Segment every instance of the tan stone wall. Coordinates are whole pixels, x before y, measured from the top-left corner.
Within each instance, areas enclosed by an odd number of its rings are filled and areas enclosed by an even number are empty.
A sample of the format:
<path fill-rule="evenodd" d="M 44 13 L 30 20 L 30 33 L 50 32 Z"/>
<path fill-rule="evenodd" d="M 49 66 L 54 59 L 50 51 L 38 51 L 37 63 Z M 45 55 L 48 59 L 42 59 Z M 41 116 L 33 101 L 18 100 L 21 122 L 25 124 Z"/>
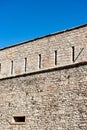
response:
<path fill-rule="evenodd" d="M 15 46 L 0 50 L 0 62 L 1 66 L 0 75 L 0 130 L 87 130 L 87 44 L 86 46 L 87 40 L 87 26 L 83 26 L 75 29 L 69 30 L 64 32 L 34 40 L 27 43 Z M 18 117 L 25 116 L 25 122 L 17 122 L 13 120 L 16 115 Z M 73 55 L 72 52 L 72 47 L 73 45 L 75 50 L 74 63 L 72 60 Z M 57 52 L 57 65 L 55 65 L 55 49 Z M 39 54 L 41 54 L 41 68 L 39 68 Z M 26 73 L 25 70 L 25 58 L 27 58 Z M 13 63 L 13 68 L 12 66 Z"/>
<path fill-rule="evenodd" d="M 66 65 L 73 64 L 72 57 L 72 46 L 76 47 L 75 48 L 75 61 L 74 63 L 85 61 L 87 60 L 87 44 L 86 46 L 87 40 L 87 26 L 82 26 L 84 27 L 77 28 L 70 31 L 67 31 L 53 35 L 46 37 L 41 38 L 36 40 L 31 41 L 27 43 L 16 46 L 1 50 L 0 53 L 0 59 L 1 67 L 0 78 L 8 77 L 12 76 L 19 75 L 26 73 L 29 73 L 33 72 L 47 69 L 57 67 Z M 55 66 L 55 53 L 54 55 L 56 49 L 57 51 L 57 66 Z M 41 54 L 41 68 L 39 68 L 39 54 Z M 13 72 L 11 75 L 11 63 L 12 65 L 11 61 L 13 61 Z M 25 58 L 27 58 L 27 61 L 26 72 L 25 71 Z"/>
<path fill-rule="evenodd" d="M 29 75 L 16 78 L 1 80 L 0 83 L 0 130 L 87 130 L 87 67 L 86 63 L 85 65 L 81 65 L 69 67 L 67 68 L 63 68 L 59 70 L 52 70 L 48 72 L 38 73 L 33 75 Z M 25 123 L 13 123 L 13 116 L 17 116 L 15 115 L 25 115 Z"/>

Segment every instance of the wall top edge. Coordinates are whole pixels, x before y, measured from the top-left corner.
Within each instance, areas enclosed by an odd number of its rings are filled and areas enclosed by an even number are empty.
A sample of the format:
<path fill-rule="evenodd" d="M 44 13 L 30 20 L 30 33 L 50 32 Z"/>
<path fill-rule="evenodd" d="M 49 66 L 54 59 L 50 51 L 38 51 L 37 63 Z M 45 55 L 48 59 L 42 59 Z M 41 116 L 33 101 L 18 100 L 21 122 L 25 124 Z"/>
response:
<path fill-rule="evenodd" d="M 63 30 L 58 32 L 53 33 L 43 36 L 36 38 L 32 39 L 22 42 L 9 46 L 2 48 L 0 48 L 0 51 L 14 47 L 18 46 L 31 42 L 44 38 L 51 36 L 52 36 L 63 33 L 77 29 L 82 28 L 87 26 L 87 24 L 81 24 L 83 25 L 73 27 L 68 29 Z"/>

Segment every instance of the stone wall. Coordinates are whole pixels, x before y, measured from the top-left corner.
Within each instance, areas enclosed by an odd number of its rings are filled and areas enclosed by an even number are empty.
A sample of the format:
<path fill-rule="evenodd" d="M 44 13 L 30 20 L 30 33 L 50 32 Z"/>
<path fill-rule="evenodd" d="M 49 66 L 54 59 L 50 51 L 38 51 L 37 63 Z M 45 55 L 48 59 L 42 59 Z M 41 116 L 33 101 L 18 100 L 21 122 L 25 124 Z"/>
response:
<path fill-rule="evenodd" d="M 87 130 L 87 62 L 84 63 L 70 66 L 69 66 L 62 68 L 54 70 L 54 69 L 40 73 L 32 74 L 25 76 L 21 75 L 23 76 L 18 77 L 5 79 L 0 81 L 0 129 L 3 130 Z M 25 116 L 25 122 L 14 122 L 13 120 L 14 116 Z"/>
<path fill-rule="evenodd" d="M 30 73 L 48 69 L 67 65 L 72 64 L 79 62 L 86 61 L 87 59 L 87 44 L 86 46 L 87 40 L 87 25 L 85 25 L 76 28 L 64 31 L 47 36 L 33 40 L 17 45 L 10 47 L 5 48 L 0 50 L 0 78 L 11 77 L 11 76 L 20 75 L 26 73 Z M 74 62 L 73 59 L 73 47 L 74 49 Z M 56 59 L 56 64 L 55 61 L 55 57 Z"/>
<path fill-rule="evenodd" d="M 87 44 L 86 46 L 87 38 L 87 24 L 70 30 L 64 31 L 40 38 L 24 43 L 10 47 L 5 48 L 0 50 L 0 130 L 87 130 L 87 50 Z"/>

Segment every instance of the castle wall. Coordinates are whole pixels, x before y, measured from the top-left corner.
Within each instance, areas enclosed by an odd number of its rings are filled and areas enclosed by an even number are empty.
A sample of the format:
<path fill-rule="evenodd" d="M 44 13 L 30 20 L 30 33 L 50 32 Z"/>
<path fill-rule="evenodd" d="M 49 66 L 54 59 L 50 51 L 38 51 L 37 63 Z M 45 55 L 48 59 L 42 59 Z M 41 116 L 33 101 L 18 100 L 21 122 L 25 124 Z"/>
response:
<path fill-rule="evenodd" d="M 0 52 L 0 78 L 11 77 L 11 76 L 20 75 L 26 73 L 30 73 L 48 69 L 67 65 L 72 64 L 79 62 L 86 61 L 87 59 L 87 50 L 86 52 L 87 47 L 86 42 L 87 44 L 87 26 L 83 26 L 83 27 L 78 28 L 67 31 L 61 33 L 57 33 L 50 36 L 45 37 L 30 41 L 24 44 L 16 45 L 18 46 L 9 47 L 5 49 L 1 49 Z M 73 48 L 71 47 L 74 47 L 74 62 L 73 59 Z M 55 63 L 55 58 L 57 59 L 56 64 Z"/>
<path fill-rule="evenodd" d="M 3 130 L 55 130 L 86 130 L 87 128 L 87 63 L 83 64 L 83 65 L 79 64 L 76 66 L 72 66 L 67 68 L 63 68 L 58 70 L 53 70 L 41 73 L 34 74 L 32 75 L 22 76 L 10 79 L 1 80 L 0 83 L 0 129 Z M 14 116 L 25 116 L 25 122 L 14 122 L 13 119 Z"/>
<path fill-rule="evenodd" d="M 13 45 L 15 46 L 5 48 L 0 50 L 0 130 L 87 130 L 87 50 L 87 25 L 85 25 L 80 27 L 57 33 L 30 41 L 26 43 L 23 43 L 19 45 Z"/>

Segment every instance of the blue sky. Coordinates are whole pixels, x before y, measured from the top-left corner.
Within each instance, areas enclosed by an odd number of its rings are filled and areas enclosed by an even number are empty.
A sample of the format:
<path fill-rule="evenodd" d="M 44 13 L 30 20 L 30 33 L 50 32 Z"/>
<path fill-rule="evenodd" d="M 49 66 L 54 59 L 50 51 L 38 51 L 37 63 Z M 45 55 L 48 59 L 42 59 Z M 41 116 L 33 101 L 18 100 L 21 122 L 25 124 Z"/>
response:
<path fill-rule="evenodd" d="M 87 0 L 0 0 L 0 48 L 2 48 L 6 46 L 10 46 L 10 45 L 22 42 L 28 40 L 45 35 L 62 30 L 76 26 L 87 23 Z"/>

